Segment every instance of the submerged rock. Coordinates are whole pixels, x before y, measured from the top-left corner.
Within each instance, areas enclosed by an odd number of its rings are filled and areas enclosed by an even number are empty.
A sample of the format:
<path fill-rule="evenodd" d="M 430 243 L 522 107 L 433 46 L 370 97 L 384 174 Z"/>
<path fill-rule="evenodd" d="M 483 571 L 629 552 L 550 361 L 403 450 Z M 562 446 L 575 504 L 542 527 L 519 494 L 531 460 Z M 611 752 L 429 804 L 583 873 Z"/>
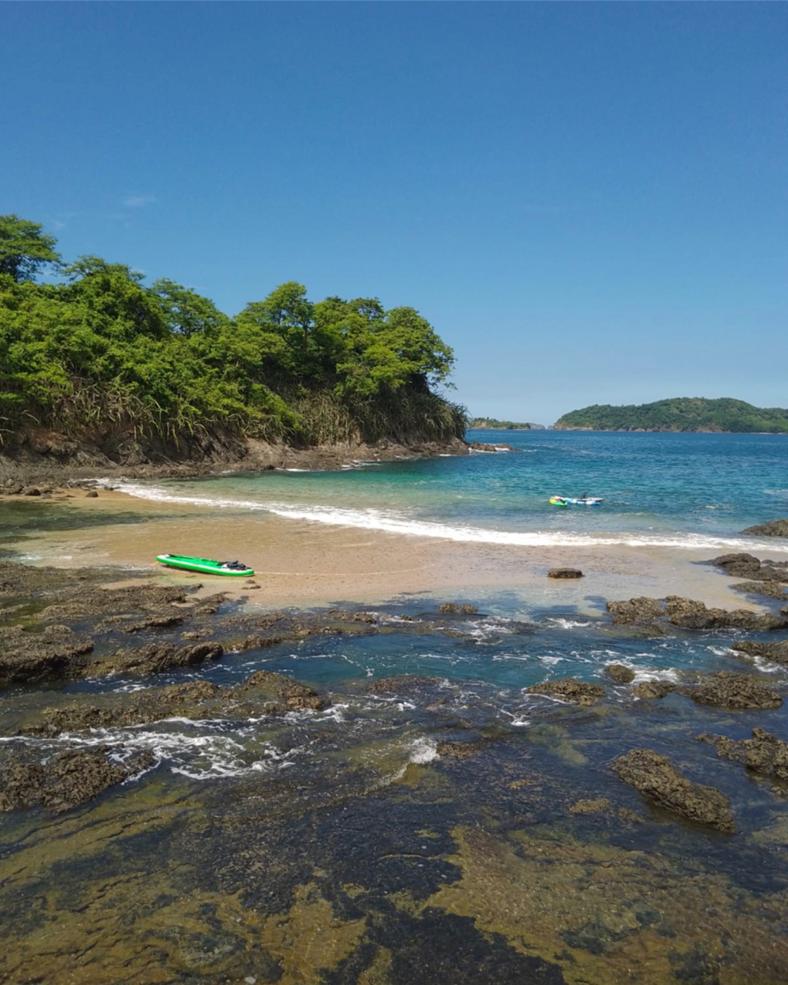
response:
<path fill-rule="evenodd" d="M 547 576 L 553 579 L 578 579 L 583 577 L 583 572 L 579 569 L 567 567 L 558 567 L 549 569 Z"/>
<path fill-rule="evenodd" d="M 698 685 L 686 691 L 696 703 L 732 710 L 757 709 L 775 709 L 782 705 L 783 699 L 778 691 L 754 677 L 728 672 L 719 672 L 705 676 Z"/>
<path fill-rule="evenodd" d="M 109 747 L 99 747 L 91 750 L 71 750 L 60 753 L 42 762 L 18 761 L 6 766 L 0 775 L 0 812 L 40 806 L 54 813 L 60 813 L 95 797 L 104 790 L 122 782 L 154 764 L 153 756 L 147 751 L 135 754 L 122 762 L 109 760 Z"/>
<path fill-rule="evenodd" d="M 367 690 L 373 694 L 391 694 L 406 693 L 425 688 L 433 688 L 439 686 L 441 682 L 439 678 L 404 674 L 380 678 L 369 683 Z"/>
<path fill-rule="evenodd" d="M 761 728 L 754 728 L 750 739 L 734 740 L 725 736 L 705 734 L 698 736 L 699 740 L 711 743 L 719 756 L 744 764 L 748 770 L 761 775 L 773 778 L 783 783 L 788 783 L 788 743 Z"/>
<path fill-rule="evenodd" d="M 602 686 L 596 684 L 580 681 L 571 677 L 542 682 L 527 688 L 528 693 L 545 695 L 585 706 L 593 705 L 604 696 L 605 692 Z"/>
<path fill-rule="evenodd" d="M 478 607 L 472 604 L 447 602 L 440 605 L 438 610 L 441 614 L 450 615 L 474 615 L 478 614 Z"/>
<path fill-rule="evenodd" d="M 635 673 L 633 669 L 623 664 L 615 663 L 610 663 L 605 666 L 605 672 L 608 677 L 616 683 L 621 684 L 631 683 L 634 679 Z"/>
<path fill-rule="evenodd" d="M 751 581 L 735 583 L 731 587 L 735 590 L 745 594 L 756 595 L 783 600 L 788 598 L 788 593 L 782 581 L 770 580 L 765 580 L 761 581 Z"/>
<path fill-rule="evenodd" d="M 616 758 L 611 766 L 622 781 L 628 784 L 657 805 L 691 821 L 708 825 L 722 831 L 731 832 L 735 830 L 734 816 L 728 798 L 715 788 L 695 783 L 683 776 L 667 758 L 650 749 L 635 749 Z"/>
<path fill-rule="evenodd" d="M 738 653 L 743 653 L 750 656 L 759 657 L 784 665 L 788 665 L 788 639 L 774 642 L 745 641 L 732 644 L 732 649 Z"/>
<path fill-rule="evenodd" d="M 46 708 L 24 724 L 19 733 L 52 737 L 65 732 L 83 731 L 88 729 L 136 726 L 176 716 L 199 719 L 224 717 L 245 718 L 262 715 L 282 715 L 294 710 L 321 710 L 330 704 L 329 700 L 310 687 L 283 675 L 267 671 L 257 671 L 240 684 L 230 687 L 221 687 L 208 681 L 196 681 L 110 696 L 92 702 L 76 701 L 56 707 Z"/>
<path fill-rule="evenodd" d="M 761 560 L 753 555 L 746 553 L 731 553 L 714 558 L 711 563 L 723 569 L 728 576 L 741 577 L 756 580 L 765 580 L 788 581 L 788 562 L 769 560 Z"/>
<path fill-rule="evenodd" d="M 635 697 L 646 700 L 659 699 L 663 698 L 668 694 L 677 690 L 677 685 L 673 682 L 662 680 L 651 680 L 640 682 L 633 687 L 632 692 Z"/>

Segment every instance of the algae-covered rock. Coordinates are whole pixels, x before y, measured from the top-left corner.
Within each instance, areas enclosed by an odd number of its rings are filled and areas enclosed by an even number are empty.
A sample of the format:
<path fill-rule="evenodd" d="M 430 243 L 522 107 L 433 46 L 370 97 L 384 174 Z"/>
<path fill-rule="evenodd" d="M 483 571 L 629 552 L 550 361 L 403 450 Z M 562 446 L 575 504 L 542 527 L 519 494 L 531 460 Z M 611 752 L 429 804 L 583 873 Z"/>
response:
<path fill-rule="evenodd" d="M 632 692 L 636 698 L 647 700 L 660 699 L 677 690 L 677 684 L 663 680 L 650 680 L 640 682 L 633 687 Z"/>
<path fill-rule="evenodd" d="M 549 569 L 547 576 L 552 579 L 578 579 L 583 577 L 583 573 L 580 569 L 568 567 L 558 567 Z"/>
<path fill-rule="evenodd" d="M 224 647 L 214 640 L 194 644 L 162 643 L 152 643 L 139 648 L 124 648 L 97 662 L 90 668 L 94 676 L 129 674 L 136 676 L 145 676 L 172 669 L 195 666 L 210 661 L 219 659 L 224 653 Z"/>
<path fill-rule="evenodd" d="M 719 756 L 744 764 L 749 771 L 772 778 L 784 784 L 788 783 L 788 743 L 761 728 L 754 728 L 750 739 L 734 740 L 726 736 L 703 734 L 697 739 L 713 744 Z"/>
<path fill-rule="evenodd" d="M 58 814 L 93 798 L 106 789 L 118 784 L 152 765 L 154 757 L 147 751 L 128 757 L 122 762 L 109 760 L 109 747 L 100 747 L 89 750 L 69 750 L 58 754 L 42 762 L 19 759 L 5 766 L 0 777 L 0 812 L 40 806 Z"/>
<path fill-rule="evenodd" d="M 760 657 L 779 664 L 788 665 L 788 639 L 773 642 L 744 641 L 732 644 L 732 649 L 738 653 L 743 653 L 749 656 Z"/>
<path fill-rule="evenodd" d="M 84 665 L 83 658 L 93 650 L 93 642 L 90 638 L 73 633 L 67 626 L 52 626 L 39 633 L 28 632 L 18 627 L 4 627 L 0 632 L 0 686 L 21 682 L 39 682 L 55 676 L 78 676 L 80 667 Z"/>
<path fill-rule="evenodd" d="M 468 616 L 478 614 L 478 608 L 474 604 L 449 602 L 439 605 L 439 613 L 446 615 L 461 615 Z"/>
<path fill-rule="evenodd" d="M 607 607 L 614 625 L 638 626 L 653 632 L 663 632 L 670 626 L 691 630 L 742 629 L 753 631 L 770 631 L 788 625 L 788 620 L 784 616 L 742 609 L 728 610 L 707 607 L 704 603 L 678 596 L 668 596 L 663 600 L 640 597 L 622 601 L 608 602 Z"/>
<path fill-rule="evenodd" d="M 788 591 L 782 581 L 772 580 L 764 580 L 760 581 L 749 581 L 736 583 L 730 587 L 735 590 L 745 594 L 762 596 L 782 600 L 788 598 Z"/>
<path fill-rule="evenodd" d="M 697 703 L 732 710 L 757 709 L 774 709 L 782 706 L 783 698 L 776 689 L 751 676 L 725 672 L 719 672 L 704 676 L 699 684 L 688 691 L 689 696 Z"/>
<path fill-rule="evenodd" d="M 527 691 L 532 694 L 540 694 L 575 703 L 584 706 L 588 706 L 594 704 L 604 696 L 604 688 L 596 684 L 580 681 L 572 677 L 546 681 L 528 688 Z"/>
<path fill-rule="evenodd" d="M 663 606 L 659 600 L 643 597 L 637 597 L 627 600 L 607 602 L 607 610 L 611 614 L 613 625 L 634 625 L 641 626 L 655 624 L 663 614 Z"/>
<path fill-rule="evenodd" d="M 714 788 L 692 782 L 682 775 L 667 758 L 649 749 L 634 749 L 616 758 L 611 767 L 623 781 L 632 786 L 654 803 L 686 819 L 713 827 L 721 831 L 732 832 L 735 826 L 731 805 L 726 796 Z"/>
<path fill-rule="evenodd" d="M 433 687 L 439 686 L 441 682 L 439 678 L 414 675 L 396 675 L 372 680 L 366 689 L 373 694 L 392 694 L 407 693 Z"/>
<path fill-rule="evenodd" d="M 124 727 L 146 724 L 175 716 L 195 719 L 228 717 L 241 718 L 263 715 L 281 715 L 294 710 L 321 710 L 329 704 L 329 700 L 310 687 L 283 675 L 258 670 L 238 686 L 222 687 L 207 681 L 197 681 L 155 688 L 146 688 L 138 692 L 114 694 L 90 701 L 73 701 L 61 706 L 46 708 L 23 723 L 19 733 L 51 737 L 64 733 L 99 728 Z"/>

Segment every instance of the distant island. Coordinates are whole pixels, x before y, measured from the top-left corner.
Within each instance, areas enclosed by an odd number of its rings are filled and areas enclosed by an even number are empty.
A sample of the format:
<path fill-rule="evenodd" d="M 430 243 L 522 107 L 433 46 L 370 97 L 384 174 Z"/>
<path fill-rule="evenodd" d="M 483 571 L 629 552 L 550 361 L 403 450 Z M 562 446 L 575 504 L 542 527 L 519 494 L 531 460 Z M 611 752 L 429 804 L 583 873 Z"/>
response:
<path fill-rule="evenodd" d="M 516 422 L 486 417 L 476 417 L 469 421 L 469 428 L 474 429 L 518 430 L 540 430 L 544 429 L 544 425 L 534 423 L 520 422 Z"/>
<path fill-rule="evenodd" d="M 730 398 L 709 399 L 705 398 L 674 398 L 641 405 L 592 405 L 563 415 L 554 425 L 554 429 L 571 430 L 602 430 L 680 432 L 745 432 L 788 433 L 788 410 L 779 408 L 759 408 L 743 401 Z"/>

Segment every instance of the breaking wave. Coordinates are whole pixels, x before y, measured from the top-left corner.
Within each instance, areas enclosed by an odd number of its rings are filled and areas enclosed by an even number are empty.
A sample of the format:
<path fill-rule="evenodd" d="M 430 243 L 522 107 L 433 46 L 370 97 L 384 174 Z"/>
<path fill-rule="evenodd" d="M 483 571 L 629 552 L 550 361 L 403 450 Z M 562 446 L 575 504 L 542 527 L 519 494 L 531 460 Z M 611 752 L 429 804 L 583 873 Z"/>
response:
<path fill-rule="evenodd" d="M 532 547 L 545 546 L 587 548 L 604 546 L 663 547 L 691 550 L 754 550 L 788 553 L 788 545 L 764 542 L 747 537 L 725 537 L 694 533 L 684 534 L 651 534 L 629 533 L 581 534 L 563 531 L 510 531 L 413 519 L 381 510 L 371 509 L 356 510 L 334 507 L 284 504 L 273 502 L 179 494 L 159 487 L 106 479 L 101 483 L 134 497 L 148 500 L 221 509 L 263 512 L 284 518 L 341 527 L 349 527 L 407 536 L 446 540 L 456 542 Z"/>

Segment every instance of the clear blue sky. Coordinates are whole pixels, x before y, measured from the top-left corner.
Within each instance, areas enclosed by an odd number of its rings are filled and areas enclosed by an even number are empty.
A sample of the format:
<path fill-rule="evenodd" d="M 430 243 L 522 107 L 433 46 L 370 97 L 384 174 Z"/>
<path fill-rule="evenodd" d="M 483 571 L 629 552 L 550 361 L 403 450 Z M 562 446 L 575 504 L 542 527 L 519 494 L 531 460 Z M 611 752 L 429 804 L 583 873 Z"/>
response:
<path fill-rule="evenodd" d="M 456 350 L 458 396 L 474 412 L 550 423 L 562 412 L 593 402 L 636 402 L 680 395 L 735 396 L 763 405 L 788 406 L 788 5 L 784 4 L 186 4 L 1 3 L 0 8 L 0 209 L 40 221 L 56 234 L 66 257 L 92 252 L 194 286 L 232 313 L 287 278 L 306 282 L 312 297 L 378 295 L 386 305 L 411 304 L 422 311 Z"/>

